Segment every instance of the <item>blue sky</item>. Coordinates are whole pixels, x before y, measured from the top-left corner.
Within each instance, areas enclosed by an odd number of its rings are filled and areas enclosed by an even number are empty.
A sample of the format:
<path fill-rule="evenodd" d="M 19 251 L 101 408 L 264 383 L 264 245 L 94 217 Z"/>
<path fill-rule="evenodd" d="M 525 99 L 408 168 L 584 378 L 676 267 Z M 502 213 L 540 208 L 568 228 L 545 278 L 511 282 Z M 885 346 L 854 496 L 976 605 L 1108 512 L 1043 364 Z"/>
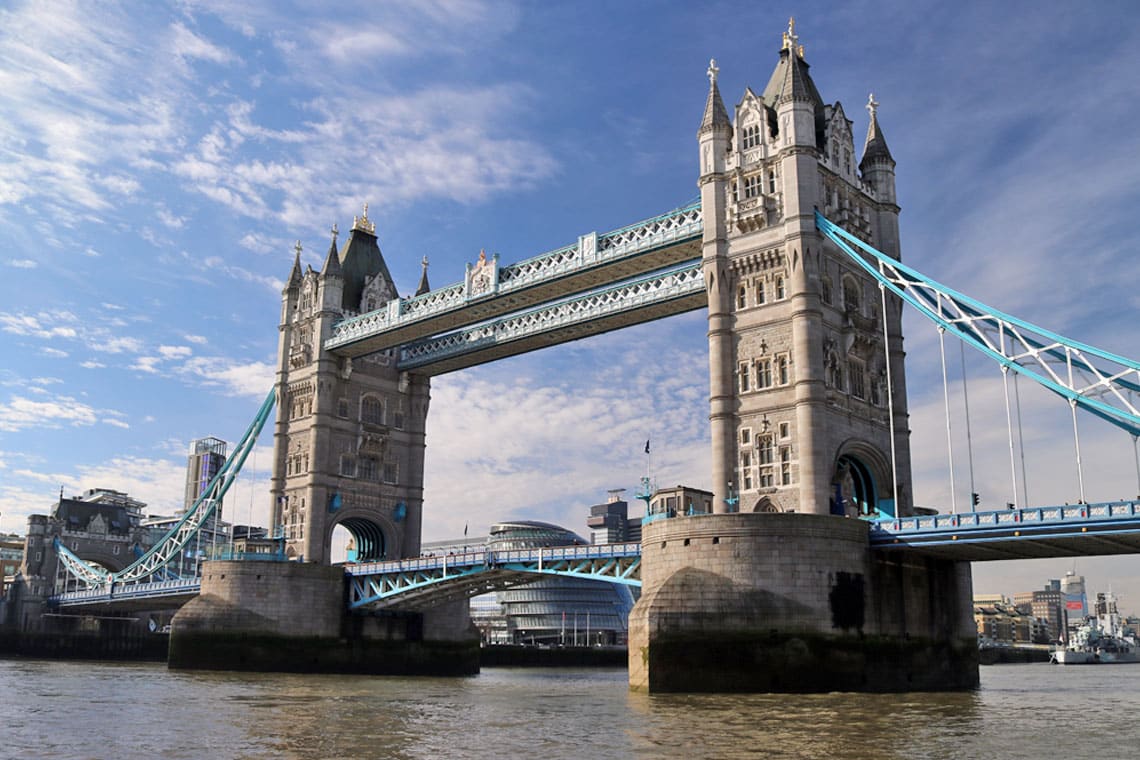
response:
<path fill-rule="evenodd" d="M 841 101 L 862 136 L 868 92 L 880 102 L 879 119 L 897 163 L 904 259 L 929 275 L 1024 319 L 1127 356 L 1140 356 L 1138 274 L 1132 225 L 1140 199 L 1139 13 L 1131 3 L 968 3 L 520 2 L 283 3 L 224 1 L 87 5 L 41 0 L 8 3 L 0 12 L 0 465 L 0 530 L 23 532 L 27 514 L 47 511 L 61 489 L 118 488 L 169 514 L 180 502 L 188 440 L 209 435 L 237 440 L 272 382 L 281 287 L 299 238 L 305 264 L 319 266 L 334 222 L 345 231 L 365 201 L 400 292 L 414 291 L 424 254 L 435 286 L 455 283 L 482 248 L 509 263 L 671 209 L 696 197 L 696 131 L 705 99 L 707 61 L 716 57 L 728 107 L 767 82 L 790 14 L 825 101 Z M 646 467 L 644 439 L 654 438 L 653 471 L 659 483 L 708 485 L 707 362 L 702 315 L 691 314 L 436 379 L 429 422 L 425 540 L 448 538 L 506 517 L 546 518 L 582 532 L 585 508 L 616 487 L 635 488 Z M 936 333 L 911 315 L 906 322 L 916 498 L 922 504 L 949 506 L 949 486 Z M 1057 503 L 1078 498 L 1068 411 L 1022 385 L 1031 503 Z M 991 507 L 1011 500 L 1000 374 L 972 357 L 969 363 L 976 488 Z M 1134 496 L 1138 489 L 1130 438 L 1086 419 L 1080 430 L 1089 500 Z M 975 565 L 976 590 L 1015 592 L 1066 572 L 1069 561 Z M 1131 609 L 1140 609 L 1140 563 L 1131 557 L 1077 562 L 1095 590 L 1112 585 Z M 264 522 L 269 439 L 267 435 L 227 508 Z M 959 467 L 957 493 L 968 491 L 968 475 Z"/>

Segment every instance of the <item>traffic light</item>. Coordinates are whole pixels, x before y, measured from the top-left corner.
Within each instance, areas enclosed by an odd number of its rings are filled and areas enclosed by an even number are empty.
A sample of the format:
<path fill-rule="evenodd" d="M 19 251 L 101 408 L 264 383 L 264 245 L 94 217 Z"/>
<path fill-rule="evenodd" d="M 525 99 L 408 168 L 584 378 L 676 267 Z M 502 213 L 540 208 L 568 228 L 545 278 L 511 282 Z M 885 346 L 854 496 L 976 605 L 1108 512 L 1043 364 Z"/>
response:
<path fill-rule="evenodd" d="M 980 501 L 980 496 L 976 491 L 972 495 L 972 502 L 974 506 L 979 505 Z"/>

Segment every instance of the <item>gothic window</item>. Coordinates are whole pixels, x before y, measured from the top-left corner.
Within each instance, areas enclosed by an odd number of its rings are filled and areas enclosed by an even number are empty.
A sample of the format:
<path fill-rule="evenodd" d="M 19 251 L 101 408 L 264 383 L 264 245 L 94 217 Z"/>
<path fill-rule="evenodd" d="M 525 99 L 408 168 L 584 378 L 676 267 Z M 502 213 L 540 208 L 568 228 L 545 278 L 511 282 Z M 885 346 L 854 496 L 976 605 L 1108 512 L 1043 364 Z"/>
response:
<path fill-rule="evenodd" d="M 756 175 L 745 178 L 744 183 L 744 194 L 745 198 L 752 198 L 762 195 L 762 179 L 760 175 Z"/>
<path fill-rule="evenodd" d="M 349 406 L 347 398 L 339 398 L 337 404 L 337 416 L 341 418 L 348 418 L 349 414 Z"/>
<path fill-rule="evenodd" d="M 768 173 L 768 178 L 769 194 L 776 194 L 776 174 L 775 170 L 770 170 Z"/>
<path fill-rule="evenodd" d="M 758 461 L 760 465 L 769 465 L 773 463 L 774 449 L 772 438 L 769 436 L 758 437 Z"/>
<path fill-rule="evenodd" d="M 341 454 L 339 462 L 339 476 L 356 478 L 356 460 L 351 454 Z"/>
<path fill-rule="evenodd" d="M 754 124 L 745 126 L 743 130 L 743 142 L 742 140 L 743 149 L 749 149 L 761 145 L 761 133 L 759 125 Z"/>
<path fill-rule="evenodd" d="M 830 278 L 825 276 L 821 281 L 821 298 L 823 302 L 828 305 L 832 305 L 832 286 Z"/>
<path fill-rule="evenodd" d="M 373 396 L 366 396 L 361 403 L 361 420 L 365 423 L 377 425 L 384 425 L 384 406 L 381 400 Z"/>
<path fill-rule="evenodd" d="M 856 312 L 860 311 L 860 290 L 858 282 L 851 275 L 843 278 L 843 290 L 844 306 L 847 311 L 852 311 Z"/>
<path fill-rule="evenodd" d="M 790 437 L 790 426 L 788 422 L 780 422 L 779 425 L 779 437 L 782 439 L 786 439 Z"/>
<path fill-rule="evenodd" d="M 785 281 L 782 275 L 775 278 L 775 296 L 776 300 L 783 300 L 786 296 Z"/>
<path fill-rule="evenodd" d="M 775 379 L 777 384 L 782 386 L 789 384 L 789 363 L 787 354 L 780 354 L 775 357 Z"/>
<path fill-rule="evenodd" d="M 398 399 L 394 411 L 394 427 L 401 430 L 404 429 L 405 419 L 403 399 Z"/>
<path fill-rule="evenodd" d="M 738 288 L 737 301 L 737 308 L 742 309 L 746 307 L 746 288 L 743 284 Z"/>
<path fill-rule="evenodd" d="M 831 143 L 831 149 L 832 161 L 834 165 L 838 166 L 839 160 L 839 151 L 838 142 L 833 139 Z"/>
<path fill-rule="evenodd" d="M 750 452 L 743 452 L 741 455 L 740 480 L 742 490 L 751 490 L 753 486 L 752 481 L 752 461 Z"/>
<path fill-rule="evenodd" d="M 861 399 L 865 399 L 865 378 L 864 365 L 860 360 L 849 358 L 848 363 L 848 377 L 850 393 L 856 398 Z"/>
<path fill-rule="evenodd" d="M 757 375 L 757 389 L 764 389 L 772 387 L 773 381 L 772 363 L 771 359 L 760 359 L 756 361 Z"/>
<path fill-rule="evenodd" d="M 367 298 L 365 305 L 365 311 L 368 312 L 374 311 L 376 307 L 376 302 L 374 297 L 371 296 Z"/>
<path fill-rule="evenodd" d="M 790 447 L 785 446 L 780 448 L 781 474 L 781 484 L 786 486 L 791 484 Z"/>
<path fill-rule="evenodd" d="M 763 304 L 766 302 L 765 283 L 761 278 L 756 281 L 756 304 Z"/>
<path fill-rule="evenodd" d="M 844 148 L 844 173 L 851 173 L 851 152 L 849 148 Z"/>
<path fill-rule="evenodd" d="M 746 446 L 751 442 L 751 428 L 745 428 L 741 430 L 740 439 L 741 445 Z"/>
<path fill-rule="evenodd" d="M 738 369 L 739 385 L 740 392 L 746 392 L 750 390 L 750 384 L 749 380 L 750 376 L 749 366 L 747 362 L 741 362 Z"/>
<path fill-rule="evenodd" d="M 385 459 L 383 469 L 383 482 L 389 484 L 396 484 L 398 481 L 398 473 L 399 469 L 398 462 L 394 454 L 390 454 Z"/>
<path fill-rule="evenodd" d="M 379 463 L 375 458 L 369 457 L 362 457 L 359 462 L 359 477 L 364 480 L 376 483 L 379 479 Z"/>

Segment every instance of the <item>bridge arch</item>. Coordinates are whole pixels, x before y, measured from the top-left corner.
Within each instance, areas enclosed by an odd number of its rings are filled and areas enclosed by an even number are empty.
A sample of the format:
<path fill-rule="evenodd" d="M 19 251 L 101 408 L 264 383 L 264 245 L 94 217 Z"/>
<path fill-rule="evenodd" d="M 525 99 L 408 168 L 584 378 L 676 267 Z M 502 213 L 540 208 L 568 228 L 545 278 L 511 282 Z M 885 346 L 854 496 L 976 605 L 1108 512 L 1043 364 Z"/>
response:
<path fill-rule="evenodd" d="M 893 513 L 891 468 L 889 460 L 875 447 L 863 440 L 851 439 L 840 446 L 835 459 L 830 487 L 831 513 L 836 514 L 845 514 L 850 516 L 875 515 L 881 506 Z"/>
<path fill-rule="evenodd" d="M 328 526 L 324 540 L 326 556 L 330 556 L 335 532 L 337 528 L 343 528 L 351 537 L 354 548 L 352 559 L 359 562 L 374 561 L 389 558 L 398 554 L 398 547 L 393 546 L 393 537 L 398 535 L 394 525 L 375 514 L 371 514 L 358 510 L 347 511 L 336 516 Z"/>

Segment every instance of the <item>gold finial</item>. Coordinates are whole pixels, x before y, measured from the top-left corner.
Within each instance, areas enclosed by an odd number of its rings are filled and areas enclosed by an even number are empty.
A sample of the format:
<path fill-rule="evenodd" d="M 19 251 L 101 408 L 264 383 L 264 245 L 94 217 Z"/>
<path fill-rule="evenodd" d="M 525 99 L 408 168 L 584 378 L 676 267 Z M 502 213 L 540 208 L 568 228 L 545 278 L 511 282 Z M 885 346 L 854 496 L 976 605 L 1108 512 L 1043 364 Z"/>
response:
<path fill-rule="evenodd" d="M 334 245 L 339 234 L 338 225 L 334 222 L 331 228 L 332 238 Z"/>
<path fill-rule="evenodd" d="M 371 234 L 375 234 L 375 224 L 368 219 L 368 203 L 363 203 L 363 214 L 359 217 L 354 216 L 353 230 L 360 230 Z"/>
<path fill-rule="evenodd" d="M 795 32 L 795 18 L 790 16 L 787 30 L 783 35 L 783 44 L 782 49 L 786 49 L 802 58 L 804 54 L 804 47 L 798 43 L 798 37 Z"/>
<path fill-rule="evenodd" d="M 707 73 L 710 83 L 710 87 L 716 85 L 719 68 L 717 67 L 715 59 L 710 59 L 709 66 Z"/>
<path fill-rule="evenodd" d="M 877 108 L 880 104 L 876 101 L 875 101 L 873 93 L 870 93 L 866 107 L 870 115 L 871 121 L 876 120 Z"/>

